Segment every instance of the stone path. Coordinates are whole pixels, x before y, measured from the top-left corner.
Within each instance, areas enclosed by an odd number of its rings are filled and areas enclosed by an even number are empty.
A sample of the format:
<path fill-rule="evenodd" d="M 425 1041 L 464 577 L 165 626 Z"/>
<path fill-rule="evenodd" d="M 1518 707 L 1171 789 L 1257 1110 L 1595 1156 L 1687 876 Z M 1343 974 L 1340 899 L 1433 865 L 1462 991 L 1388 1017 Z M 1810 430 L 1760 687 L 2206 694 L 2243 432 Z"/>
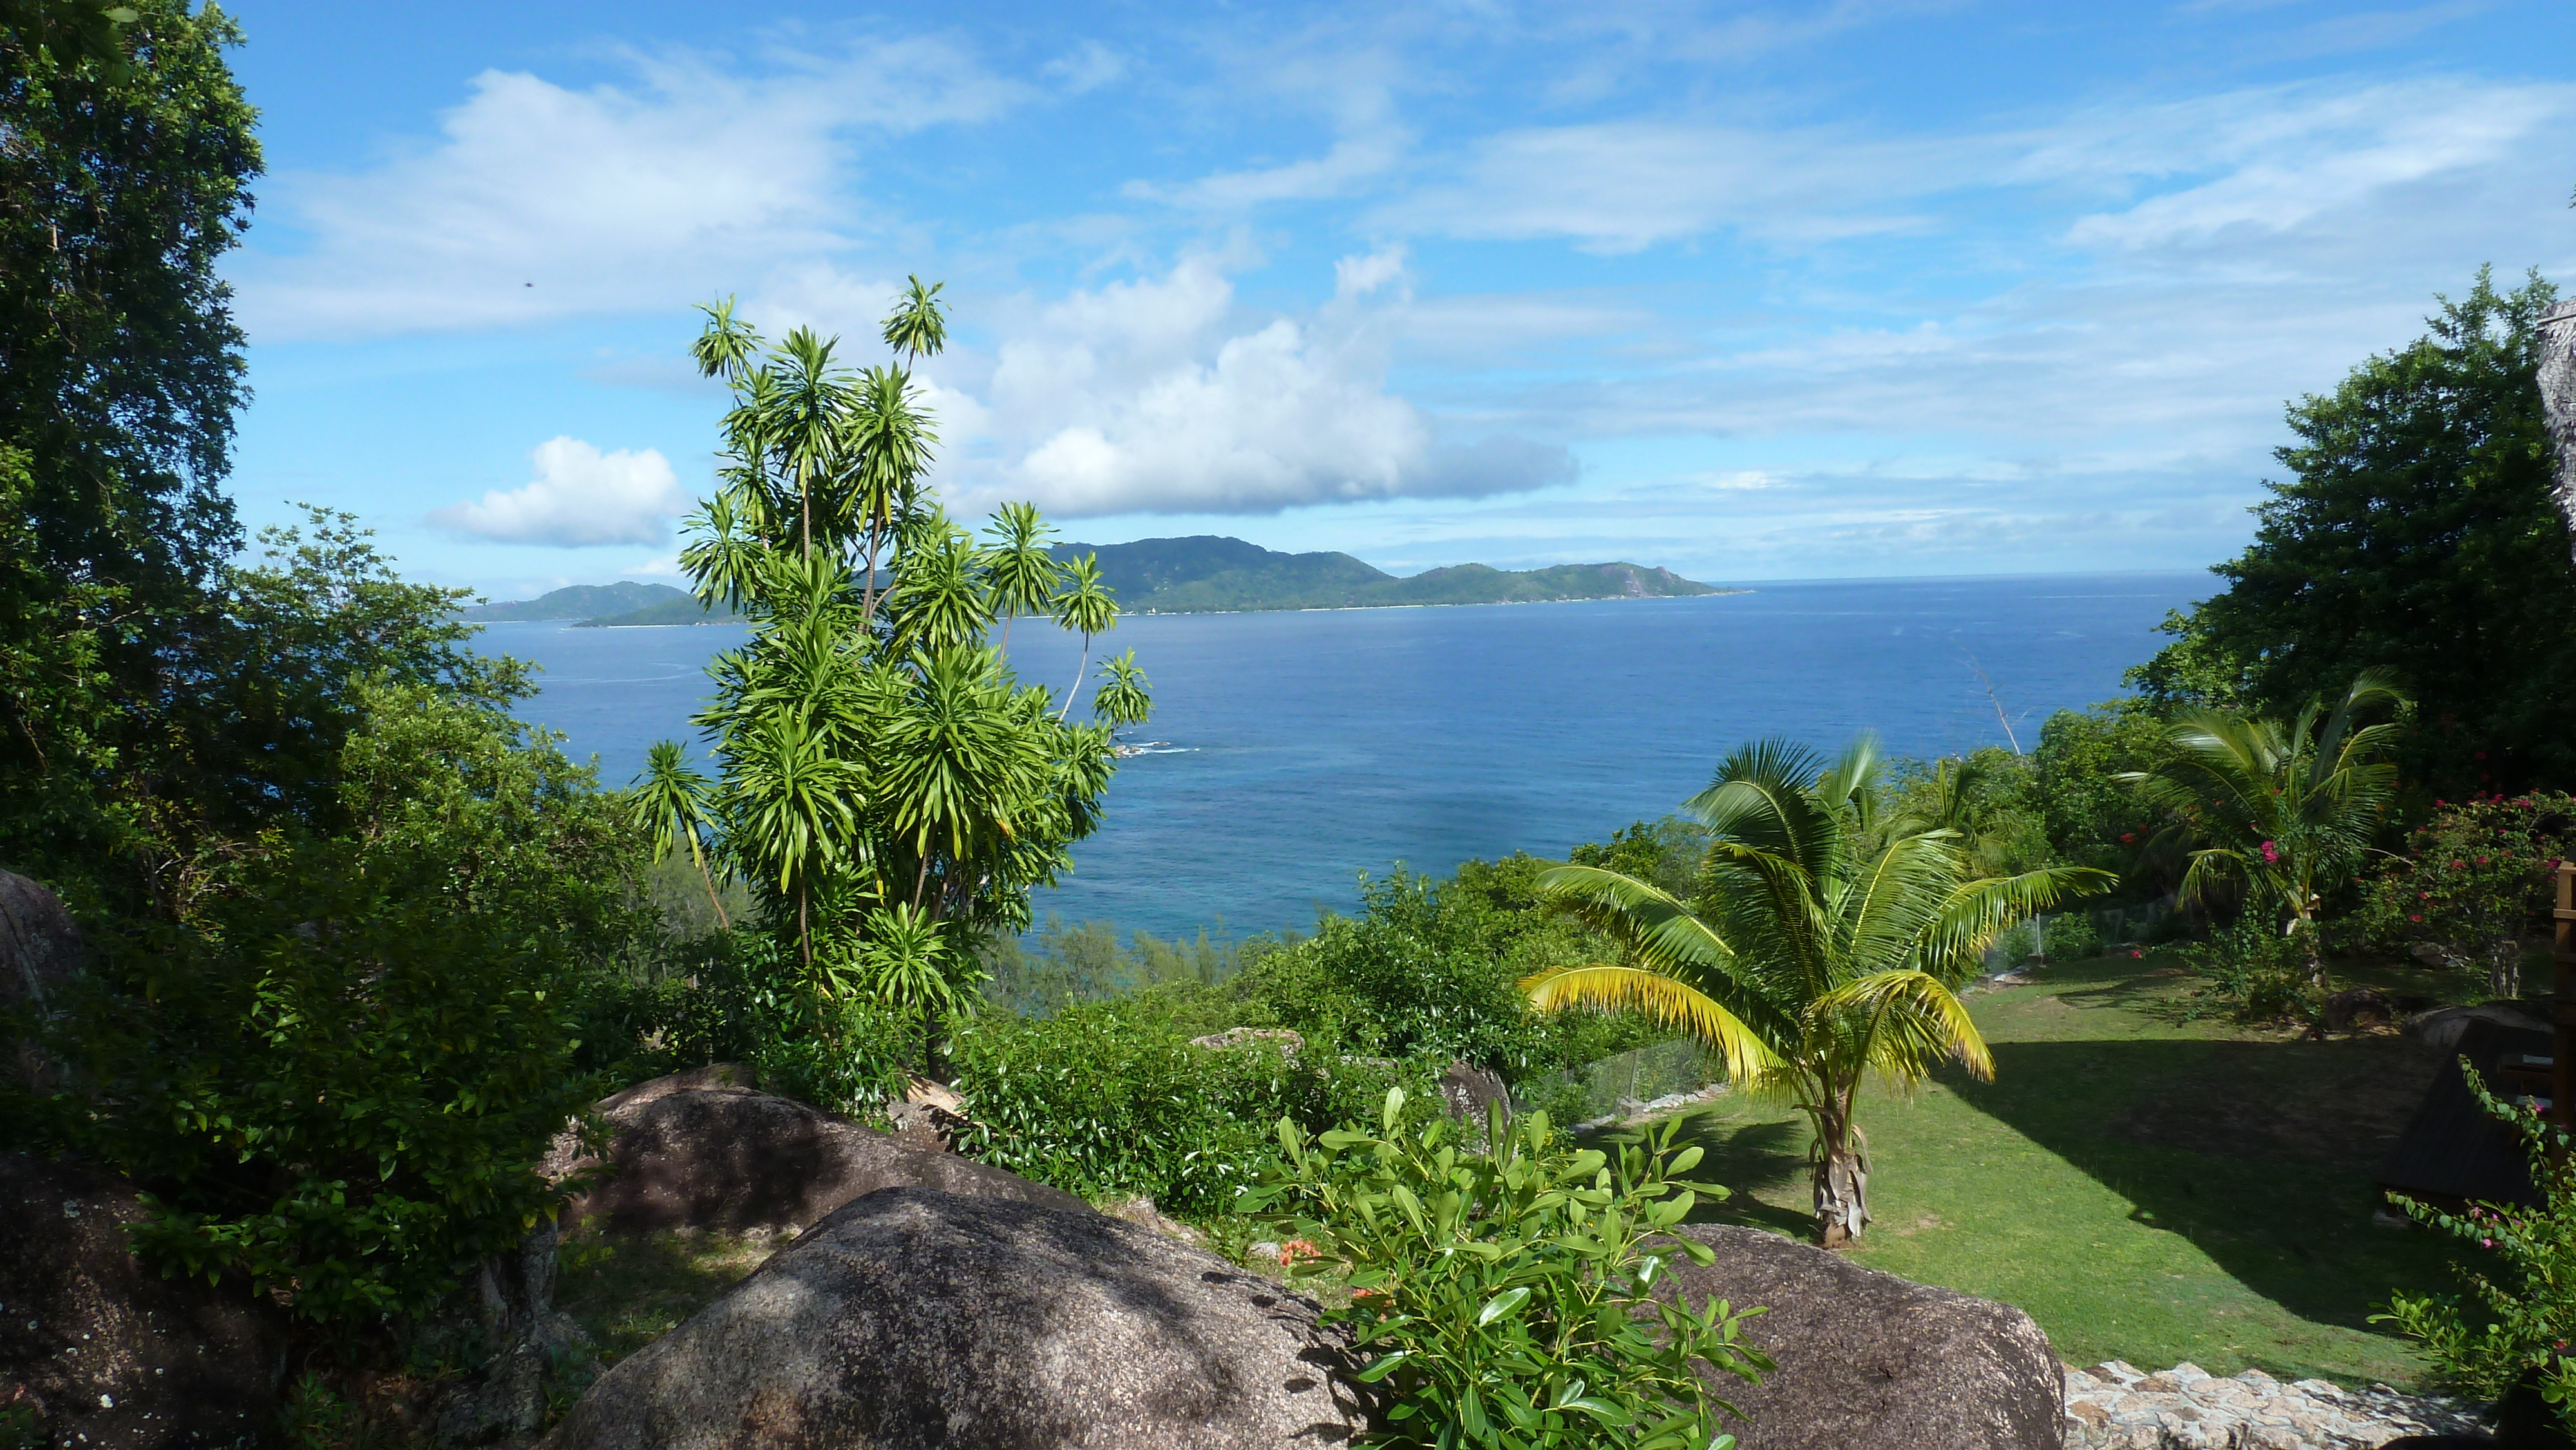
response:
<path fill-rule="evenodd" d="M 2285 1384 L 2253 1368 L 2229 1379 L 2213 1376 L 2188 1363 L 2151 1375 L 2117 1360 L 2066 1373 L 2067 1450 L 2370 1450 L 2409 1434 L 2484 1434 L 2486 1427 L 2467 1406 L 2447 1399 L 2405 1396 L 2381 1384 L 2353 1392 L 2314 1378 Z"/>

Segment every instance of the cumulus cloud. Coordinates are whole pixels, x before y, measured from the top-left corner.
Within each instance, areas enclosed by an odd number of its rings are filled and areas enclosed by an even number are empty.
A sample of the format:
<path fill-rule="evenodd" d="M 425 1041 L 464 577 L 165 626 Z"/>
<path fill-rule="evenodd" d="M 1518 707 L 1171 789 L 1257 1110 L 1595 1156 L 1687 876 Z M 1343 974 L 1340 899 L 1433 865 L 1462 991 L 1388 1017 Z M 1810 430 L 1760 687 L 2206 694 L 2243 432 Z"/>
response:
<path fill-rule="evenodd" d="M 489 70 L 473 79 L 467 99 L 443 116 L 435 143 L 363 173 L 280 175 L 262 202 L 310 244 L 291 256 L 254 251 L 238 268 L 242 312 L 261 340 L 477 328 L 594 312 L 671 305 L 738 285 L 738 278 L 839 248 L 866 219 L 844 185 L 860 138 L 992 117 L 1026 99 L 1029 87 L 992 75 L 948 43 L 916 39 L 857 45 L 838 55 L 785 57 L 772 73 L 747 75 L 680 54 L 633 57 L 628 82 L 576 90 L 530 74 Z"/>
<path fill-rule="evenodd" d="M 654 449 L 603 451 L 590 443 L 562 435 L 538 446 L 531 455 L 536 477 L 518 489 L 487 491 L 482 498 L 439 509 L 429 516 L 430 523 L 461 534 L 494 541 L 572 547 L 612 544 L 663 544 L 669 540 L 673 522 L 689 505 L 666 458 Z"/>
<path fill-rule="evenodd" d="M 1308 316 L 1238 317 L 1231 285 L 1216 258 L 1193 255 L 1162 275 L 1073 292 L 1004 336 L 973 422 L 993 446 L 991 467 L 952 476 L 953 493 L 1031 498 L 1050 511 L 1074 517 L 1135 511 L 1257 513 L 1310 504 L 1401 497 L 1464 497 L 1525 490 L 1572 480 L 1575 465 L 1565 448 L 1509 437 L 1448 438 L 1437 421 L 1386 386 L 1388 336 L 1402 302 L 1402 253 L 1346 258 L 1337 269 L 1337 298 Z M 1391 288 L 1398 296 L 1382 307 L 1368 299 Z"/>

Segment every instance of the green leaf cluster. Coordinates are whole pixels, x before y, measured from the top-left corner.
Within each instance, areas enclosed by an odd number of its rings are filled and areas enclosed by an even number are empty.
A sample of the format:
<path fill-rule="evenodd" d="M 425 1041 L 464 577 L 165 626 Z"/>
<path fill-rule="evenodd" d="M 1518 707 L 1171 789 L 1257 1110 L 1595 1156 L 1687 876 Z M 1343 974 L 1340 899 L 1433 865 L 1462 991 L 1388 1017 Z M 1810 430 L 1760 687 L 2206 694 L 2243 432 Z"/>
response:
<path fill-rule="evenodd" d="M 2437 802 L 2432 817 L 2407 835 L 2404 854 L 2387 857 L 2367 885 L 2359 917 L 2363 931 L 2380 942 L 2430 945 L 2453 970 L 2484 970 L 2493 996 L 2509 998 L 2520 996 L 2521 938 L 2536 918 L 2543 918 L 2555 901 L 2555 867 L 2576 848 L 2576 799 L 2562 793 L 2534 793 L 2511 798 L 2493 795 L 2456 803 Z"/>
<path fill-rule="evenodd" d="M 1283 1120 L 1275 1165 L 1239 1204 L 1290 1242 L 1297 1277 L 1332 1280 L 1349 1290 L 1348 1307 L 1337 1311 L 1367 1361 L 1355 1378 L 1384 1388 L 1389 1401 L 1378 1416 L 1379 1444 L 1519 1450 L 1610 1445 L 1629 1450 L 1723 1450 L 1735 1442 L 1715 1421 L 1734 1408 L 1708 1391 L 1699 1367 L 1754 1382 L 1772 1363 L 1742 1336 L 1743 1321 L 1760 1312 L 1713 1300 L 1695 1311 L 1677 1293 L 1655 1293 L 1675 1255 L 1706 1265 L 1714 1256 L 1704 1245 L 1671 1234 L 1703 1196 L 1725 1197 L 1725 1188 L 1682 1180 L 1701 1158 L 1697 1147 L 1671 1151 L 1672 1125 L 1613 1159 L 1597 1149 L 1565 1149 L 1542 1113 L 1511 1125 L 1497 1112 L 1486 1126 L 1492 1152 L 1471 1149 L 1448 1119 L 1409 1125 L 1405 1093 L 1391 1089 L 1376 1115 L 1376 1132 L 1341 1127 L 1316 1135 Z"/>
<path fill-rule="evenodd" d="M 1042 612 L 1085 639 L 1084 676 L 1092 638 L 1115 627 L 1117 607 L 1088 558 L 1058 564 L 1036 509 L 1014 504 L 995 513 L 984 545 L 948 520 L 923 483 L 938 438 L 909 364 L 943 347 L 947 326 L 936 286 L 912 281 L 882 331 L 902 361 L 853 372 L 835 362 L 838 342 L 798 328 L 772 347 L 725 303 L 710 306 L 693 358 L 732 389 L 720 489 L 690 521 L 693 537 L 681 556 L 699 600 L 739 610 L 756 628 L 752 640 L 713 662 L 714 700 L 695 721 L 708 741 L 712 780 L 685 766 L 676 742 L 657 747 L 632 803 L 663 855 L 685 845 L 721 915 L 718 868 L 750 883 L 768 926 L 793 945 L 816 1003 L 867 997 L 921 1024 L 926 1055 L 938 1025 L 970 1014 L 980 999 L 979 941 L 1028 926 L 1027 892 L 1057 879 L 1072 845 L 1096 829 L 1114 757 L 1112 730 L 1147 718 L 1151 696 L 1131 654 L 1108 662 L 1088 723 L 1069 722 L 1080 675 L 1063 698 L 1017 677 L 1000 645 L 1018 615 Z"/>
<path fill-rule="evenodd" d="M 238 849 L 184 922 L 148 918 L 101 924 L 94 971 L 41 1019 L 21 1021 L 60 1069 L 49 1089 L 5 1104 L 25 1143 L 42 1150 L 76 1149 L 137 1181 L 157 1207 L 136 1247 L 166 1268 L 243 1281 L 313 1320 L 366 1323 L 424 1312 L 481 1259 L 507 1248 L 563 1197 L 533 1166 L 596 1088 L 576 1067 L 578 984 L 618 967 L 638 938 L 632 872 L 636 844 L 586 770 L 493 706 L 375 677 L 353 687 L 360 722 L 341 749 L 336 796 L 344 831 L 274 830 Z"/>
<path fill-rule="evenodd" d="M 1201 1217 L 1222 1214 L 1273 1155 L 1271 1129 L 1283 1118 L 1318 1128 L 1367 1114 L 1395 1084 L 1413 1088 L 1413 1101 L 1438 1105 L 1435 1078 L 1447 1060 L 1351 1059 L 1325 1052 L 1286 1053 L 1276 1041 L 1256 1041 L 1218 1051 L 1195 1046 L 1179 1031 L 1121 1003 L 1076 1004 L 1045 1020 L 987 1013 L 957 1035 L 950 1047 L 955 1085 L 967 1099 L 974 1126 L 962 1152 L 1095 1200 L 1142 1193 L 1170 1212 Z"/>
<path fill-rule="evenodd" d="M 2576 1432 L 2576 1357 L 2569 1352 L 2576 1335 L 2576 1156 L 2568 1133 L 2552 1127 L 2534 1109 L 2501 1101 L 2463 1058 L 2461 1068 L 2482 1109 L 2512 1130 L 2525 1147 L 2532 1183 L 2542 1196 L 2542 1205 L 2474 1203 L 2458 1214 L 2393 1193 L 2389 1199 L 2414 1220 L 2477 1248 L 2477 1266 L 2455 1265 L 2468 1297 L 2391 1295 L 2387 1312 L 2372 1318 L 2422 1342 L 2439 1382 L 2476 1400 L 2493 1400 L 2524 1384 L 2536 1388 L 2566 1431 Z"/>
<path fill-rule="evenodd" d="M 2256 539 L 2239 557 L 2215 568 L 2227 587 L 2166 625 L 2176 642 L 2130 674 L 2131 683 L 2163 702 L 2226 706 L 2285 716 L 2370 669 L 2391 670 L 2420 704 L 2422 725 L 2404 744 L 2404 775 L 2433 794 L 2458 795 L 2576 779 L 2576 746 L 2563 726 L 2561 703 L 2576 692 L 2576 578 L 2567 526 L 2554 497 L 2554 459 L 2538 385 L 2539 320 L 2556 303 L 2556 289 L 2536 275 L 2505 291 L 2482 269 L 2465 296 L 2442 299 L 2422 338 L 2361 363 L 2330 393 L 2299 398 L 2286 411 L 2294 442 L 2275 454 L 2288 473 L 2256 509 Z"/>

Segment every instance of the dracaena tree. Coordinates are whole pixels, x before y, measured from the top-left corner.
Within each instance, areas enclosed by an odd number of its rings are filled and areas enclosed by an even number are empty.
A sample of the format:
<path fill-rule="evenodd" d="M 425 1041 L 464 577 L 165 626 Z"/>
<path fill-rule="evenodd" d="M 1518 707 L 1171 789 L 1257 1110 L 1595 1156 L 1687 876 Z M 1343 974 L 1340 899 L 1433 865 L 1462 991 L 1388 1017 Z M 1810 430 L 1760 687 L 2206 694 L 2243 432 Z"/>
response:
<path fill-rule="evenodd" d="M 1867 1220 L 1868 1143 L 1856 1120 L 1860 1089 L 1872 1074 L 1902 1089 L 1918 1083 L 1945 1057 L 1979 1077 L 1992 1077 L 1992 1057 L 1956 991 L 2001 931 L 2064 898 L 2113 884 L 2105 872 L 2063 867 L 1980 877 L 1959 832 L 1883 806 L 1876 742 L 1865 736 L 1831 764 L 1803 747 L 1774 739 L 1743 746 L 1721 764 L 1710 787 L 1684 805 L 1711 837 L 1696 907 L 1652 884 L 1606 868 L 1567 864 L 1541 873 L 1538 890 L 1621 945 L 1619 959 L 1540 972 L 1521 984 L 1541 1011 L 1583 1007 L 1638 1009 L 1683 1029 L 1723 1059 L 1736 1084 L 1790 1101 L 1810 1120 L 1812 1195 L 1823 1241 L 1831 1246 L 1859 1237 Z"/>
<path fill-rule="evenodd" d="M 1015 614 L 1044 610 L 1090 637 L 1115 624 L 1115 598 L 1092 575 L 1067 604 L 1034 506 L 1008 505 L 991 520 L 989 548 L 948 519 L 924 482 L 938 438 L 910 370 L 944 346 L 946 323 L 937 288 L 914 278 L 882 331 L 895 360 L 854 372 L 838 363 L 838 342 L 800 329 L 772 347 L 726 303 L 710 305 L 692 359 L 732 389 L 718 489 L 691 517 L 682 562 L 701 600 L 738 609 L 755 626 L 751 640 L 713 662 L 714 700 L 697 718 L 717 778 L 701 790 L 678 779 L 676 745 L 638 783 L 640 813 L 679 832 L 698 809 L 718 858 L 752 887 L 763 921 L 802 967 L 815 999 L 862 993 L 936 1027 L 976 1002 L 972 946 L 981 935 L 1026 929 L 1029 890 L 1052 882 L 1097 823 L 1113 767 L 1112 728 L 1145 719 L 1151 698 L 1131 655 L 1111 663 L 1085 723 L 1045 685 L 1021 682 L 991 636 Z"/>

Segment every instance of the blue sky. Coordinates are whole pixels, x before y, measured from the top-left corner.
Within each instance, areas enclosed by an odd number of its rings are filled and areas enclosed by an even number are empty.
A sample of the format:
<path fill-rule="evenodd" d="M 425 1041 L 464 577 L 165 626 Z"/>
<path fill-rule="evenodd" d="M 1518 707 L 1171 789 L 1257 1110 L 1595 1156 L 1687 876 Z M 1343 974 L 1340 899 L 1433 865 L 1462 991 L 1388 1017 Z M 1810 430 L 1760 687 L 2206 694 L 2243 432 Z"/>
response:
<path fill-rule="evenodd" d="M 924 369 L 944 437 L 939 487 L 962 516 L 1032 497 L 1075 539 L 1223 532 L 1281 549 L 1339 548 L 1399 572 L 1474 559 L 1507 567 L 1625 557 L 1709 580 L 2204 567 L 2242 547 L 2288 397 L 2328 388 L 2360 357 L 2415 336 L 2436 292 L 2463 290 L 2481 263 L 2576 282 L 2576 8 L 2562 3 L 2368 6 L 2253 0 L 2099 6 L 1973 4 L 1150 6 L 332 5 L 243 0 L 237 69 L 262 114 L 269 169 L 248 243 L 230 263 L 255 386 L 231 486 L 254 524 L 291 518 L 290 499 L 358 512 L 412 574 L 513 598 L 562 583 L 670 577 L 679 515 L 708 484 L 720 398 L 684 365 L 697 302 L 732 293 L 764 327 L 838 331 L 859 362 L 904 275 L 946 280 L 956 345 Z"/>

